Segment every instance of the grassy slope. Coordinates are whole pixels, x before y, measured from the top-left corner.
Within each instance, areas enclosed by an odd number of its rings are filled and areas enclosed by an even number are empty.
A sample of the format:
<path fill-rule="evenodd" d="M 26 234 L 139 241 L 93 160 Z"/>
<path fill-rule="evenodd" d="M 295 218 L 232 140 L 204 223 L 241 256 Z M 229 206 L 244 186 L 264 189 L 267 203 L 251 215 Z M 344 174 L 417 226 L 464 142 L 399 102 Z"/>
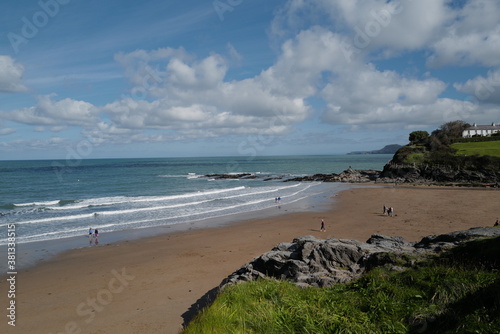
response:
<path fill-rule="evenodd" d="M 498 255 L 500 251 L 500 238 L 475 241 L 437 258 L 425 261 L 402 272 L 378 268 L 359 280 L 349 284 L 340 284 L 328 289 L 301 289 L 288 282 L 269 281 L 261 280 L 227 288 L 208 309 L 204 310 L 188 327 L 183 333 L 359 333 L 409 333 L 413 332 L 478 333 L 500 333 L 500 281 Z"/>
<path fill-rule="evenodd" d="M 491 156 L 500 157 L 500 140 L 498 141 L 479 142 L 461 143 L 455 143 L 451 145 L 451 147 L 457 149 L 457 155 L 472 155 L 476 154 L 482 156 L 488 155 Z"/>

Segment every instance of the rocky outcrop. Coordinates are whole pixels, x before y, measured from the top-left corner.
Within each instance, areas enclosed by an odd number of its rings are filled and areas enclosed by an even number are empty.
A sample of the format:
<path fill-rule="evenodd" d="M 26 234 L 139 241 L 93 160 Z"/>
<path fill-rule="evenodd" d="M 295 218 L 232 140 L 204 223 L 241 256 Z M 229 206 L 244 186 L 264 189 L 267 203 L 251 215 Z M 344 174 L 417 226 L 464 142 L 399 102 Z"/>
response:
<path fill-rule="evenodd" d="M 248 173 L 238 173 L 236 174 L 208 174 L 204 176 L 210 178 L 215 179 L 254 179 L 258 177 L 254 174 Z"/>
<path fill-rule="evenodd" d="M 417 183 L 434 182 L 447 182 L 456 183 L 479 184 L 490 184 L 495 185 L 500 182 L 500 172 L 488 171 L 485 170 L 481 171 L 458 169 L 453 169 L 448 167 L 424 165 L 398 164 L 386 164 L 377 182 Z"/>
<path fill-rule="evenodd" d="M 262 179 L 265 181 L 278 180 L 282 180 L 283 182 L 296 181 L 300 182 L 307 181 L 330 182 L 338 182 L 361 183 L 375 181 L 379 177 L 380 171 L 374 170 L 356 170 L 349 168 L 339 174 L 331 173 L 333 174 L 317 174 L 310 176 L 293 177 L 289 175 L 278 175 L 258 174 L 246 173 L 214 174 L 208 174 L 203 176 L 205 177 L 217 180 L 232 179 Z"/>
<path fill-rule="evenodd" d="M 285 182 L 292 181 L 309 181 L 332 182 L 362 183 L 373 181 L 376 181 L 379 176 L 380 171 L 372 170 L 357 170 L 350 168 L 338 174 L 333 173 L 331 174 L 317 174 L 310 176 L 296 177 L 285 180 Z"/>
<path fill-rule="evenodd" d="M 390 237 L 382 235 L 374 235 L 365 243 L 349 239 L 329 239 L 323 240 L 310 236 L 305 236 L 294 239 L 291 243 L 281 243 L 268 252 L 246 264 L 228 277 L 220 284 L 220 288 L 243 281 L 249 281 L 261 278 L 265 279 L 270 278 L 289 280 L 302 287 L 328 287 L 334 284 L 348 282 L 358 278 L 371 269 L 378 266 L 388 266 L 394 270 L 404 270 L 404 267 L 412 265 L 415 257 L 412 255 L 419 255 L 451 248 L 464 241 L 482 237 L 491 237 L 500 236 L 500 228 L 476 228 L 442 235 L 425 237 L 419 243 L 410 243 L 399 237 Z"/>
<path fill-rule="evenodd" d="M 424 237 L 421 241 L 415 244 L 415 248 L 426 248 L 428 249 L 434 247 L 434 248 L 443 246 L 456 245 L 462 242 L 480 238 L 487 238 L 496 237 L 500 235 L 500 228 L 496 227 L 477 227 L 462 231 L 458 231 L 446 234 L 438 235 L 433 235 Z"/>

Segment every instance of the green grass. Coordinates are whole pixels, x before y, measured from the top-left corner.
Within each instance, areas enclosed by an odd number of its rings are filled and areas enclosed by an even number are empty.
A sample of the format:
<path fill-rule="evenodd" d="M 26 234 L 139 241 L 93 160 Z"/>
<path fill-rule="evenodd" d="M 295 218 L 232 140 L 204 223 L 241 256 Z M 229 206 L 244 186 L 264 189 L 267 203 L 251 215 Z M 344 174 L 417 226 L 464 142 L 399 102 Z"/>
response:
<path fill-rule="evenodd" d="M 349 284 L 340 284 L 331 288 L 319 289 L 313 288 L 301 289 L 287 281 L 261 280 L 240 284 L 226 288 L 210 307 L 201 312 L 189 325 L 183 333 L 360 333 L 500 333 L 500 278 L 497 260 L 500 248 L 500 238 L 473 242 L 438 257 L 424 261 L 402 272 L 397 272 L 382 268 L 375 269 L 361 279 Z"/>
<path fill-rule="evenodd" d="M 476 155 L 483 156 L 487 155 L 491 156 L 500 157 L 500 140 L 496 141 L 482 142 L 458 143 L 455 143 L 451 145 L 452 148 L 457 149 L 456 155 Z"/>
<path fill-rule="evenodd" d="M 411 153 L 413 154 L 409 154 L 405 159 L 405 163 L 413 164 L 414 163 L 418 164 L 426 161 L 426 158 L 424 153 Z"/>

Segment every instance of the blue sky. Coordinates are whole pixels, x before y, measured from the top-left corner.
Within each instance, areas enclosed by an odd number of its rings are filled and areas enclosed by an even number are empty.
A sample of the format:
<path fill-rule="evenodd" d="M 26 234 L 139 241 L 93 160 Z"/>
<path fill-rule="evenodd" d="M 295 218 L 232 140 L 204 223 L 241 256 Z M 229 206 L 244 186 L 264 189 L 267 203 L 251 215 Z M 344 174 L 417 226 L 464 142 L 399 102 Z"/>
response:
<path fill-rule="evenodd" d="M 5 0 L 0 5 L 0 159 L 83 159 L 87 158 L 310 154 L 333 154 L 376 149 L 392 143 L 406 144 L 411 130 L 432 131 L 445 122 L 459 119 L 478 124 L 500 123 L 500 2 L 495 0 L 398 0 L 285 0 L 149 1 Z"/>

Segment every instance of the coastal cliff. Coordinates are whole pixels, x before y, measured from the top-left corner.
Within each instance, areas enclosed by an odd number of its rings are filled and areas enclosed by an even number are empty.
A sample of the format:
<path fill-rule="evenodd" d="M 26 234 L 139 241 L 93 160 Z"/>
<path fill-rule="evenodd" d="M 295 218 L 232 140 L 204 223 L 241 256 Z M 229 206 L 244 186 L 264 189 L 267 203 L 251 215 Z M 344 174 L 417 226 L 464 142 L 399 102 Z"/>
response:
<path fill-rule="evenodd" d="M 394 155 L 390 162 L 385 165 L 380 177 L 380 182 L 415 183 L 435 182 L 444 183 L 457 183 L 490 185 L 498 187 L 500 180 L 500 137 L 462 138 L 462 133 L 469 125 L 461 121 L 444 123 L 440 128 L 433 131 L 431 135 L 424 131 L 415 131 L 409 134 L 410 143 L 400 148 Z"/>
<path fill-rule="evenodd" d="M 431 182 L 444 183 L 462 183 L 472 185 L 474 184 L 489 185 L 497 187 L 500 180 L 500 171 L 486 170 L 474 170 L 460 169 L 449 166 L 429 165 L 407 164 L 391 163 L 385 165 L 383 170 L 380 174 L 380 178 L 376 181 L 384 183 L 427 183 Z"/>

